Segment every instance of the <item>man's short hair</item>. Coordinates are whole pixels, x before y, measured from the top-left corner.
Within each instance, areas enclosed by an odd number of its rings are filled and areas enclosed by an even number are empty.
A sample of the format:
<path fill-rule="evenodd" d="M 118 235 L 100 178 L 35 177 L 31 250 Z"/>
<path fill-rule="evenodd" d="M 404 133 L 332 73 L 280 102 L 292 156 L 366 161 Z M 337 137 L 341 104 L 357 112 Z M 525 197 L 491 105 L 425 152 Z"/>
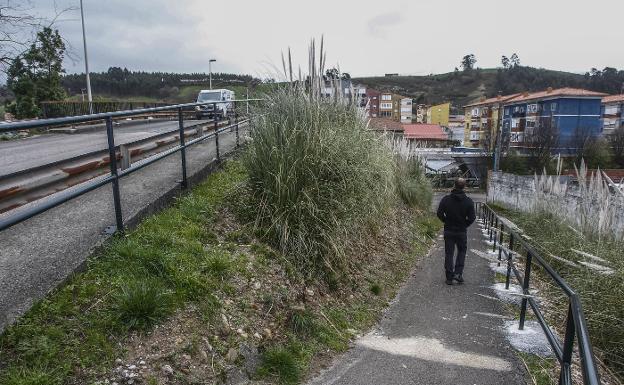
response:
<path fill-rule="evenodd" d="M 460 189 L 464 189 L 466 185 L 466 180 L 463 178 L 457 178 L 454 184 L 455 188 Z"/>

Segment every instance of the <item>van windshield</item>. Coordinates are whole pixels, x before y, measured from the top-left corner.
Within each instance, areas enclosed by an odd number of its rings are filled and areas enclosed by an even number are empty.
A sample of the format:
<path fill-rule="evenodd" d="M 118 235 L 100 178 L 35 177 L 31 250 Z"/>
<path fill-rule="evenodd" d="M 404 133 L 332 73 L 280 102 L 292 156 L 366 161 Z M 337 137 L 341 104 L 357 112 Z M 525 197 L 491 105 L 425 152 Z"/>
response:
<path fill-rule="evenodd" d="M 200 92 L 198 96 L 197 102 L 216 101 L 220 101 L 221 99 L 221 92 Z"/>

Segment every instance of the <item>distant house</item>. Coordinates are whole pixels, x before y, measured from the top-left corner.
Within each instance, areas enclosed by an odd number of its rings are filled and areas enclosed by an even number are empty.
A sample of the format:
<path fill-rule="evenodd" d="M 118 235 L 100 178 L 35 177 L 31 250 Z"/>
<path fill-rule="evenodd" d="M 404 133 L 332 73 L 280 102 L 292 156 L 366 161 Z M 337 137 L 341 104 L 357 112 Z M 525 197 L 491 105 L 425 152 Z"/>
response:
<path fill-rule="evenodd" d="M 606 135 L 619 128 L 624 127 L 624 93 L 619 95 L 612 95 L 602 98 L 602 124 L 603 134 Z"/>
<path fill-rule="evenodd" d="M 493 149 L 496 142 L 497 136 L 500 130 L 502 114 L 500 112 L 504 103 L 511 99 L 521 94 L 510 94 L 512 95 L 499 96 L 487 99 L 483 97 L 480 101 L 464 106 L 464 134 L 463 145 L 470 148 L 481 148 L 489 151 Z"/>
<path fill-rule="evenodd" d="M 450 103 L 442 103 L 444 104 L 434 105 L 428 108 L 427 113 L 427 124 L 433 124 L 445 126 L 448 126 L 449 121 L 450 109 Z"/>
<path fill-rule="evenodd" d="M 400 101 L 400 122 L 403 123 L 412 123 L 413 118 L 412 109 L 412 99 L 410 98 L 401 98 Z"/>
<path fill-rule="evenodd" d="M 418 144 L 424 147 L 446 147 L 451 146 L 452 142 L 442 126 L 434 124 L 403 124 L 403 135 L 405 139 Z"/>
<path fill-rule="evenodd" d="M 601 135 L 602 130 L 601 101 L 606 94 L 581 89 L 567 88 L 554 89 L 550 88 L 544 91 L 529 93 L 524 93 L 508 100 L 504 103 L 502 123 L 503 143 L 508 142 L 509 148 L 514 148 L 522 151 L 529 148 L 532 138 L 538 138 L 548 130 L 553 130 L 556 142 L 552 148 L 553 153 L 574 154 L 578 150 L 580 139 Z"/>
<path fill-rule="evenodd" d="M 380 101 L 380 97 L 381 93 L 379 91 L 369 88 L 366 91 L 366 97 L 368 105 L 368 116 L 372 118 L 377 118 L 379 115 Z"/>

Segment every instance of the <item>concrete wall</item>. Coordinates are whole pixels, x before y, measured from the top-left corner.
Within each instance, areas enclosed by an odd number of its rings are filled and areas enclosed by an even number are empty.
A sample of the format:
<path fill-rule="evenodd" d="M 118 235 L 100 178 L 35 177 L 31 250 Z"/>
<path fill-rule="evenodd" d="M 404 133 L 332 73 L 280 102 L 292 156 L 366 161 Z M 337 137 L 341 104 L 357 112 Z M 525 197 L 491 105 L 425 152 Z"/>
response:
<path fill-rule="evenodd" d="M 591 188 L 583 190 L 576 186 L 567 183 L 567 177 L 552 176 L 548 177 L 523 176 L 498 172 L 491 172 L 488 179 L 487 194 L 487 201 L 499 203 L 511 208 L 526 212 L 546 211 L 566 221 L 575 228 L 584 232 L 616 237 L 624 240 L 624 197 L 616 193 L 598 192 Z"/>

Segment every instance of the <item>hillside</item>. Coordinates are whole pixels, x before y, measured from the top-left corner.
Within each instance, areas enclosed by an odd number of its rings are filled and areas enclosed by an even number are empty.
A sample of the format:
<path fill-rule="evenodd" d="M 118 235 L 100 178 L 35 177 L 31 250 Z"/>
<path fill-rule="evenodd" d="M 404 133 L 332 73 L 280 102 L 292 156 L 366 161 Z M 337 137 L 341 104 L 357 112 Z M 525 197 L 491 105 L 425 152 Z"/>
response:
<path fill-rule="evenodd" d="M 407 76 L 354 78 L 354 81 L 363 83 L 370 87 L 381 90 L 394 92 L 415 98 L 417 103 L 433 104 L 450 101 L 457 113 L 457 108 L 483 96 L 492 97 L 499 93 L 504 94 L 526 91 L 534 91 L 551 87 L 575 87 L 610 93 L 620 93 L 624 82 L 624 72 L 611 68 L 606 68 L 602 71 L 593 70 L 585 75 L 530 67 L 519 66 L 507 69 L 479 69 L 424 76 Z"/>

